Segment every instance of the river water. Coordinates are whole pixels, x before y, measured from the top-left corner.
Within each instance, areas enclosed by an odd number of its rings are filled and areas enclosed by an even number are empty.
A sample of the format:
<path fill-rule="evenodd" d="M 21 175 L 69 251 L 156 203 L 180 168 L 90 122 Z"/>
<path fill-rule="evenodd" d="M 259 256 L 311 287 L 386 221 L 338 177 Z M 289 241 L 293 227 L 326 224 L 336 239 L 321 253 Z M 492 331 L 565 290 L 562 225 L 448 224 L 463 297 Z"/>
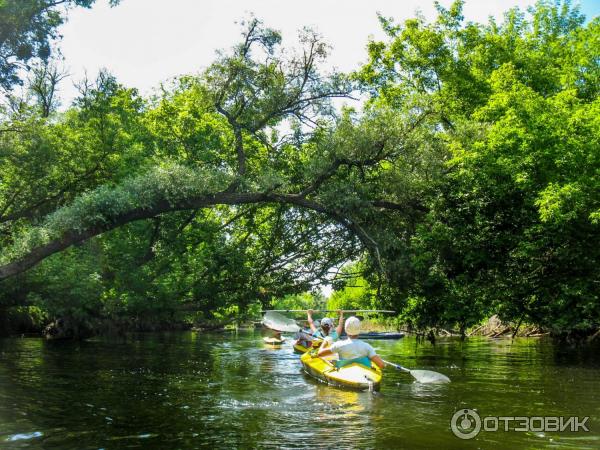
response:
<path fill-rule="evenodd" d="M 303 373 L 289 341 L 280 349 L 265 348 L 259 332 L 204 334 L 181 332 L 175 333 L 133 335 L 123 339 L 100 339 L 83 342 L 47 342 L 37 338 L 0 339 L 0 448 L 87 449 L 143 448 L 148 449 L 236 448 L 424 448 L 435 449 L 490 448 L 531 449 L 557 448 L 600 449 L 600 352 L 593 348 L 559 347 L 544 339 L 500 339 L 472 338 L 463 343 L 455 339 L 439 340 L 435 346 L 407 337 L 398 341 L 371 341 L 381 356 L 409 367 L 436 370 L 449 376 L 453 382 L 447 385 L 423 385 L 413 382 L 411 376 L 386 368 L 380 392 L 352 392 L 322 384 Z M 494 422 L 496 416 L 577 416 L 589 431 L 516 431 L 524 422 Z M 489 429 L 468 440 L 458 439 L 451 430 L 451 419 L 456 411 L 475 409 Z M 534 420 L 529 424 L 536 430 L 542 422 Z M 492 431 L 494 423 L 500 423 L 500 431 Z M 504 423 L 510 423 L 511 431 L 504 431 Z"/>

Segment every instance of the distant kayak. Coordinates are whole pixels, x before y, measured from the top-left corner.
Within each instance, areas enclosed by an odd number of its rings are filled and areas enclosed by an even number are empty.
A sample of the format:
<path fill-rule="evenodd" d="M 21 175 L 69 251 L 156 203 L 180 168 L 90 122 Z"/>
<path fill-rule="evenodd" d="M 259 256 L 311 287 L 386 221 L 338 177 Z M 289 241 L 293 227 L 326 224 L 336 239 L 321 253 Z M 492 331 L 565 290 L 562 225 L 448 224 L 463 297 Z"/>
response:
<path fill-rule="evenodd" d="M 279 338 L 271 337 L 264 337 L 263 340 L 265 344 L 272 346 L 281 346 L 285 340 L 285 338 L 277 339 Z"/>
<path fill-rule="evenodd" d="M 360 333 L 359 338 L 362 339 L 369 339 L 390 340 L 394 340 L 404 338 L 405 334 L 401 332 L 368 332 L 364 333 Z M 347 337 L 344 333 L 340 338 L 345 338 Z"/>
<path fill-rule="evenodd" d="M 382 339 L 389 340 L 400 339 L 404 337 L 404 333 L 400 332 L 370 332 L 366 333 L 361 333 L 359 336 L 360 339 Z"/>
<path fill-rule="evenodd" d="M 338 369 L 335 364 L 336 357 L 333 355 L 326 357 L 320 357 L 316 356 L 315 352 L 311 351 L 303 354 L 300 358 L 304 369 L 308 374 L 331 385 L 361 390 L 375 390 L 379 389 L 382 377 L 381 369 L 374 365 L 370 368 L 356 362 L 353 362 Z"/>

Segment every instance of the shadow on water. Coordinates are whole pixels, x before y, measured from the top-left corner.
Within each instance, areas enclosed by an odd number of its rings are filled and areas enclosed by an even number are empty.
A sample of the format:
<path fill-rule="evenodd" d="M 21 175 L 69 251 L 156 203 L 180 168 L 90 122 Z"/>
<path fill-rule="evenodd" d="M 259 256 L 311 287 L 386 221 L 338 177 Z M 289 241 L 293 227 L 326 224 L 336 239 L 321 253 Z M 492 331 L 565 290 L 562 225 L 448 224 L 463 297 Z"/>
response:
<path fill-rule="evenodd" d="M 151 448 L 323 448 L 596 448 L 600 447 L 600 356 L 596 349 L 562 347 L 541 339 L 491 340 L 477 337 L 463 342 L 453 339 L 439 340 L 435 346 L 408 338 L 398 341 L 371 341 L 383 357 L 412 368 L 438 370 L 453 379 L 449 385 L 424 385 L 413 382 L 411 376 L 386 368 L 380 393 L 358 392 L 329 387 L 305 375 L 289 340 L 280 348 L 266 347 L 258 333 L 207 334 L 175 333 L 134 335 L 120 340 L 99 339 L 82 343 L 48 342 L 34 338 L 0 340 L 0 448 Z M 475 409 L 482 416 L 588 416 L 589 433 L 525 432 L 481 432 L 474 440 L 460 440 L 452 434 L 449 421 L 456 411 L 466 408 Z"/>

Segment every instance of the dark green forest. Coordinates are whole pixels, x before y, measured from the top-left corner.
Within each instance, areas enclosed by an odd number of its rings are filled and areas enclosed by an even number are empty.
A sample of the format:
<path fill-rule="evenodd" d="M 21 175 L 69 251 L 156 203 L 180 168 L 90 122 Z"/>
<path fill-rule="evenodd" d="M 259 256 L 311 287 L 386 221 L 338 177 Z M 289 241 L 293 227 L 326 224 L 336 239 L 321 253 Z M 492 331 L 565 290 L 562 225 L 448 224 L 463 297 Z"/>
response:
<path fill-rule="evenodd" d="M 321 285 L 331 283 L 335 290 L 330 303 L 335 306 L 395 309 L 399 322 L 414 330 L 445 328 L 465 331 L 496 314 L 505 322 L 535 325 L 558 336 L 595 334 L 600 324 L 600 19 L 587 20 L 569 1 L 540 1 L 530 10 L 509 9 L 501 21 L 465 22 L 460 0 L 447 9 L 438 5 L 435 22 L 417 16 L 402 23 L 380 16 L 385 40 L 365 42 L 365 64 L 349 74 L 326 70 L 329 47 L 315 30 L 300 31 L 301 49 L 288 48 L 278 32 L 252 16 L 242 23 L 239 44 L 219 54 L 203 73 L 181 76 L 158 88 L 153 96 L 143 96 L 105 71 L 78 83 L 79 95 L 72 104 L 60 107 L 56 87 L 63 75 L 58 68 L 60 41 L 58 30 L 70 8 L 93 7 L 94 1 L 0 0 L 0 85 L 3 91 L 0 112 L 0 327 L 6 334 L 36 330 L 57 319 L 67 320 L 77 336 L 109 330 L 154 330 L 250 319 L 262 309 L 287 302 L 309 308 Z"/>

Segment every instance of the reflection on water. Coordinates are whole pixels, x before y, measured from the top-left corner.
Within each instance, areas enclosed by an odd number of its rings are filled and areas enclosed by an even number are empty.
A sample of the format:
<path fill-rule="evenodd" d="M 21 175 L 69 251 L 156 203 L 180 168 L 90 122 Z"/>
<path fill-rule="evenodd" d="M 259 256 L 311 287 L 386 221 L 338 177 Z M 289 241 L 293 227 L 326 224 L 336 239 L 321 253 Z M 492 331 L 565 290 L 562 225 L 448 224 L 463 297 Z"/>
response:
<path fill-rule="evenodd" d="M 386 368 L 380 392 L 369 393 L 332 388 L 305 375 L 289 341 L 279 349 L 265 346 L 259 333 L 215 334 L 176 333 L 136 335 L 124 340 L 101 339 L 80 343 L 47 342 L 34 338 L 0 340 L 0 448 L 196 448 L 200 447 L 237 448 L 268 447 L 289 448 L 598 448 L 600 444 L 600 356 L 597 349 L 556 347 L 547 341 L 532 339 L 502 340 L 472 339 L 464 343 L 457 340 L 442 340 L 435 346 L 408 338 L 398 341 L 372 341 L 383 357 L 412 368 L 436 370 L 449 376 L 453 382 L 446 385 L 426 385 L 414 383 L 410 375 Z M 483 432 L 474 440 L 462 441 L 452 435 L 449 418 L 461 408 L 474 408 L 483 416 L 589 416 L 590 433 L 551 433 Z"/>

